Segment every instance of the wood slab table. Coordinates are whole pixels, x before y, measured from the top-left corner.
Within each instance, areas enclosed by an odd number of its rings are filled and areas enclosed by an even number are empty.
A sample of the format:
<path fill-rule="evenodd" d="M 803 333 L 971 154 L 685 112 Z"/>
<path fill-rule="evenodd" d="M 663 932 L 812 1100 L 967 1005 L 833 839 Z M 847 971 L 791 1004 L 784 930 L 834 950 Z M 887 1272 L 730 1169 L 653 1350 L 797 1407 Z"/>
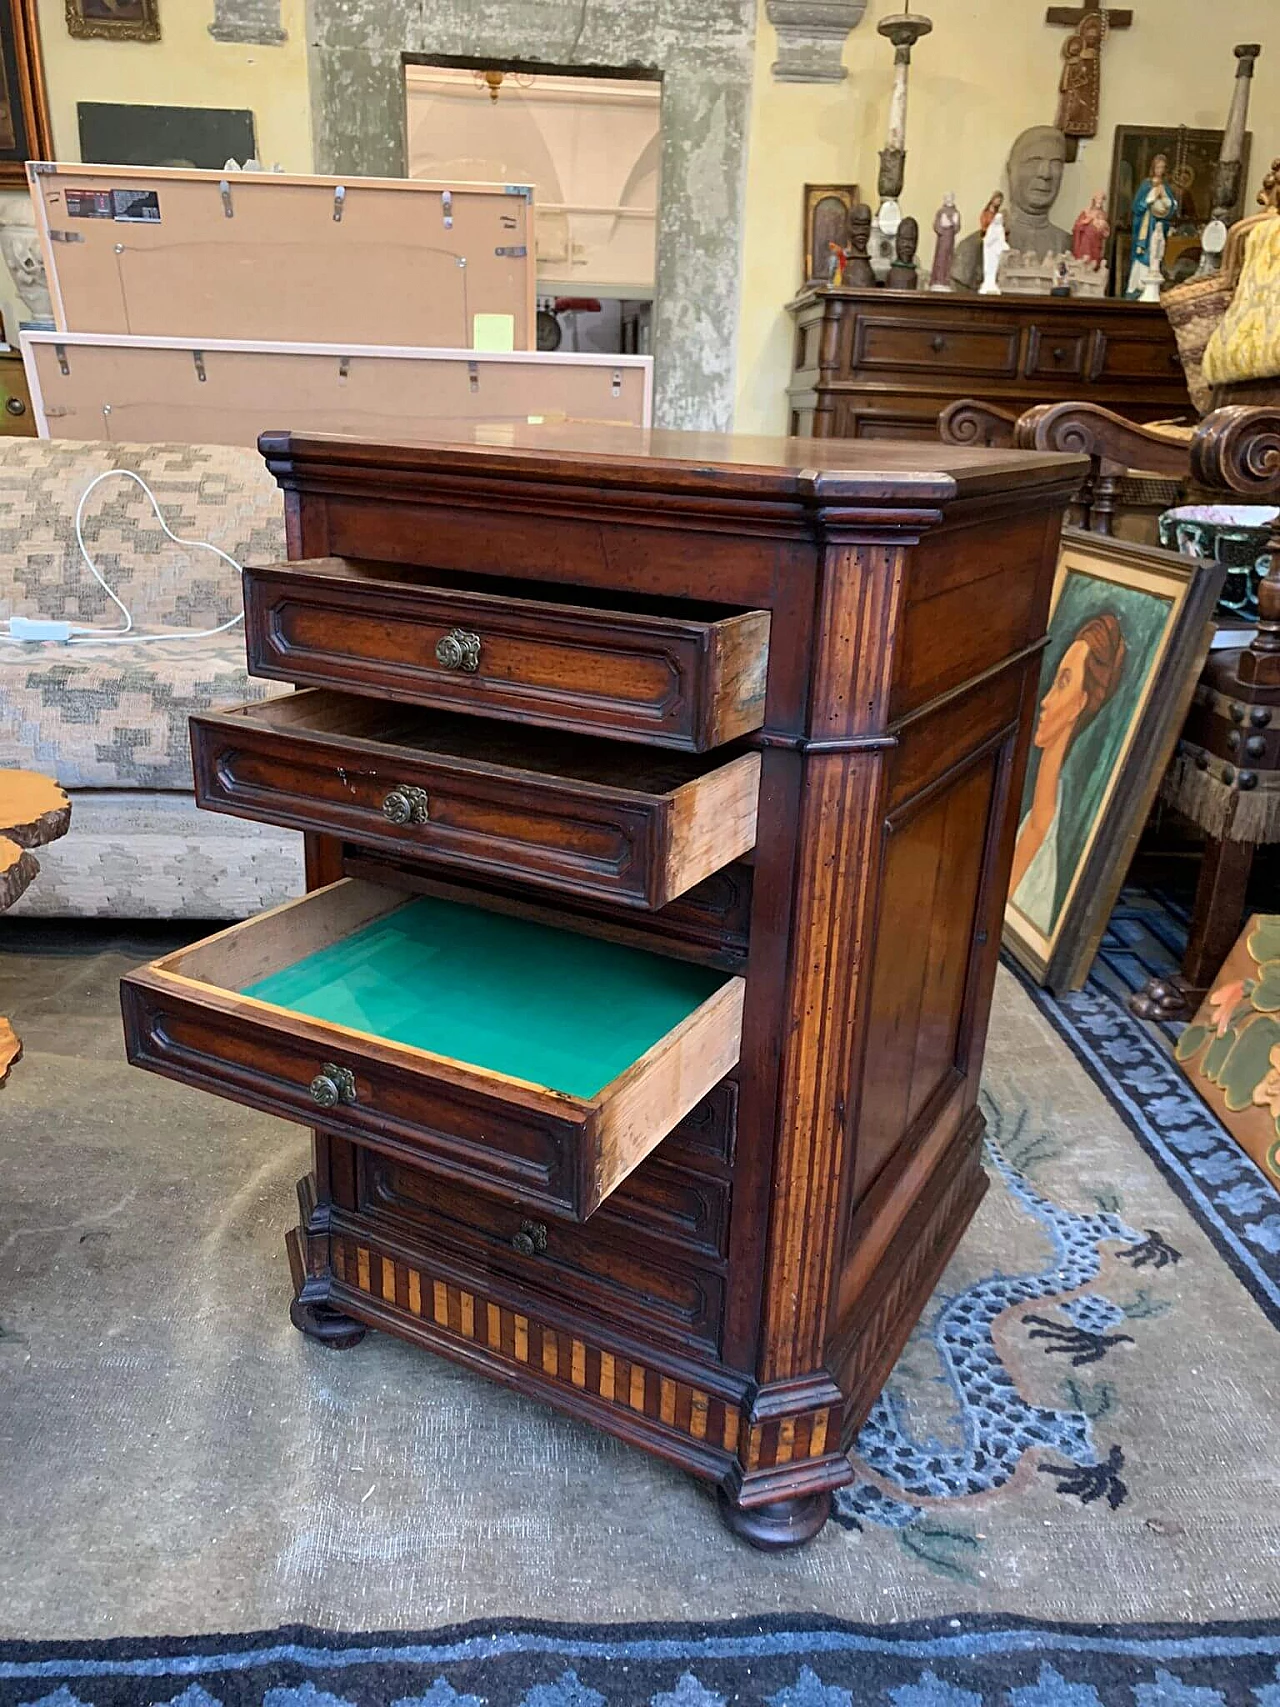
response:
<path fill-rule="evenodd" d="M 72 808 L 67 794 L 52 780 L 38 773 L 15 769 L 0 771 L 0 912 L 13 904 L 33 882 L 40 867 L 30 849 L 55 841 L 68 831 Z M 20 1058 L 21 1044 L 8 1020 L 0 1016 L 0 1086 L 6 1081 L 10 1067 Z"/>

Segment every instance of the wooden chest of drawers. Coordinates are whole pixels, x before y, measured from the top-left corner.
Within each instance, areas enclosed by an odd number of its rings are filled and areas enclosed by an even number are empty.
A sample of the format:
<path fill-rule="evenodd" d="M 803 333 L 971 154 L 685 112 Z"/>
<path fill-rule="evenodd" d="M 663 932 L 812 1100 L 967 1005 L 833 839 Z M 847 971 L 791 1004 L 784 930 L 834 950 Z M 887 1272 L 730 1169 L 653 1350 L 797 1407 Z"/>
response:
<path fill-rule="evenodd" d="M 1194 416 L 1172 330 L 1160 307 L 1110 299 L 998 296 L 820 287 L 806 292 L 790 304 L 795 340 L 789 399 L 791 432 L 825 438 L 935 439 L 938 412 L 961 397 L 970 397 L 1018 413 L 1035 404 L 1086 398 L 1137 422 Z"/>
<path fill-rule="evenodd" d="M 716 1482 L 730 1527 L 759 1546 L 788 1546 L 814 1535 L 851 1470 L 845 1452 L 984 1189 L 976 1094 L 1060 519 L 1081 472 L 1079 458 L 902 446 L 869 448 L 562 428 L 531 431 L 512 447 L 393 446 L 268 434 L 262 448 L 286 495 L 291 563 L 247 571 L 247 645 L 254 670 L 307 685 L 284 699 L 192 720 L 197 789 L 203 805 L 307 831 L 309 896 L 139 970 L 122 987 L 131 1060 L 314 1128 L 314 1159 L 290 1244 L 297 1327 L 338 1348 L 375 1325 L 470 1364 Z"/>

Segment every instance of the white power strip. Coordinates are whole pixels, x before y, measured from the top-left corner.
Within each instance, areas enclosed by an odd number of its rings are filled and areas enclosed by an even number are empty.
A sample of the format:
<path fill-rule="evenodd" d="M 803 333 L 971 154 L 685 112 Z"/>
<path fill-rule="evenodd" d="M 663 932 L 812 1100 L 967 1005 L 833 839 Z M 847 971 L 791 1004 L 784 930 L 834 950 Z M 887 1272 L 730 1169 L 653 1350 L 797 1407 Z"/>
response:
<path fill-rule="evenodd" d="M 127 469 L 110 469 L 96 476 L 86 487 L 78 502 L 74 523 L 77 545 L 88 569 L 123 615 L 124 625 L 111 630 L 54 619 L 11 617 L 7 620 L 8 640 L 18 643 L 58 643 L 68 645 L 158 641 L 206 638 L 219 634 L 243 621 L 242 612 L 215 627 L 203 630 L 173 630 L 138 633 L 134 631 L 132 613 L 109 585 L 91 556 L 83 536 L 83 515 L 88 498 L 103 481 L 116 477 L 130 480 L 140 487 L 150 502 L 163 532 L 175 544 L 192 549 L 209 551 L 240 573 L 243 567 L 226 552 L 209 542 L 182 539 L 168 527 L 154 493 L 141 476 Z"/>

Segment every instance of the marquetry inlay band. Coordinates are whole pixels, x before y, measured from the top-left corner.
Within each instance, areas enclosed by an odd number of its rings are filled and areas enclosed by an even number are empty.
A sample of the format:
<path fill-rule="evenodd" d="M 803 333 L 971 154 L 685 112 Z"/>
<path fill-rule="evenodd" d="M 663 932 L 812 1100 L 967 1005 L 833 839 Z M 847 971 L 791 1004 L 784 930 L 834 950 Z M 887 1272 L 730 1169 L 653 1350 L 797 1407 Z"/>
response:
<path fill-rule="evenodd" d="M 562 1330 L 555 1329 L 474 1292 L 426 1274 L 349 1239 L 332 1240 L 334 1274 L 342 1284 L 368 1294 L 384 1306 L 430 1322 L 438 1333 L 479 1346 L 489 1357 L 539 1370 L 550 1381 L 593 1397 L 618 1411 L 630 1410 L 733 1455 L 745 1446 L 744 1467 L 752 1472 L 825 1455 L 831 1416 L 828 1408 L 744 1427 L 739 1410 L 719 1397 Z"/>

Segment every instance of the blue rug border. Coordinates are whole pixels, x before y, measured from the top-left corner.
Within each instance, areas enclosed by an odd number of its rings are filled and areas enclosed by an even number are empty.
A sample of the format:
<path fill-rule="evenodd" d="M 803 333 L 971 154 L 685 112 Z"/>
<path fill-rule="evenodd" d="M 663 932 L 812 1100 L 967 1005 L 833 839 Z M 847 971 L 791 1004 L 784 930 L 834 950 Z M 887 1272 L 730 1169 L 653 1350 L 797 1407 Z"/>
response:
<path fill-rule="evenodd" d="M 1280 1618 L 1194 1622 L 1073 1623 L 998 1614 L 962 1614 L 883 1624 L 848 1621 L 821 1615 L 772 1614 L 710 1622 L 583 1624 L 525 1619 L 475 1620 L 423 1632 L 395 1631 L 344 1633 L 302 1624 L 237 1633 L 44 1641 L 0 1640 L 0 1681 L 193 1678 L 287 1664 L 314 1672 L 374 1665 L 430 1666 L 544 1654 L 579 1660 L 729 1661 L 768 1657 L 894 1657 L 915 1662 L 977 1661 L 1005 1656 L 1095 1655 L 1148 1662 L 1244 1658 L 1280 1659 Z"/>
<path fill-rule="evenodd" d="M 1248 1239 L 1248 1229 L 1259 1224 L 1233 1211 L 1193 1177 L 1208 1158 L 1231 1185 L 1257 1182 L 1271 1211 L 1267 1218 L 1280 1226 L 1280 1198 L 1257 1164 L 1242 1151 L 1209 1106 L 1198 1096 L 1172 1059 L 1112 992 L 1091 976 L 1082 990 L 1057 998 L 1039 986 L 1006 950 L 1000 958 L 1094 1083 L 1275 1329 L 1280 1329 L 1280 1249 L 1270 1251 Z M 1083 1028 L 1089 1003 L 1100 1005 L 1125 1047 L 1133 1052 L 1155 1091 L 1122 1087 Z M 1159 1129 L 1147 1115 L 1145 1103 L 1156 1099 L 1180 1105 L 1186 1117 L 1181 1129 Z M 1179 1154 L 1179 1139 L 1189 1139 L 1197 1146 L 1194 1154 Z"/>

